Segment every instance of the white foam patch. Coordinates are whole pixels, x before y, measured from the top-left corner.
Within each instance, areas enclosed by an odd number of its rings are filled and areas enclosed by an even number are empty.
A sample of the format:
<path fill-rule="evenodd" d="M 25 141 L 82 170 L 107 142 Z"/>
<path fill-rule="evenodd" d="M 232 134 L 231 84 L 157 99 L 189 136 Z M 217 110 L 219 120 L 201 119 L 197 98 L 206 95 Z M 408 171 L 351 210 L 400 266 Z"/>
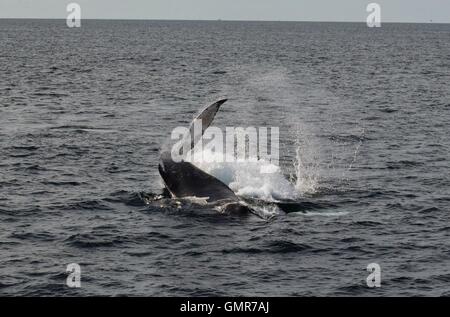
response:
<path fill-rule="evenodd" d="M 267 201 L 272 201 L 298 198 L 300 194 L 296 187 L 284 177 L 279 167 L 267 161 L 254 159 L 254 160 L 239 161 L 229 158 L 229 163 L 226 160 L 223 153 L 215 153 L 206 149 L 202 151 L 202 156 L 199 155 L 190 161 L 204 171 L 212 175 L 220 180 L 230 187 L 237 195 L 244 197 L 261 199 Z"/>
<path fill-rule="evenodd" d="M 206 205 L 208 204 L 207 199 L 208 201 L 209 197 L 203 197 L 187 196 L 188 197 L 183 197 L 183 200 L 190 201 L 188 202 L 195 203 L 201 205 Z"/>

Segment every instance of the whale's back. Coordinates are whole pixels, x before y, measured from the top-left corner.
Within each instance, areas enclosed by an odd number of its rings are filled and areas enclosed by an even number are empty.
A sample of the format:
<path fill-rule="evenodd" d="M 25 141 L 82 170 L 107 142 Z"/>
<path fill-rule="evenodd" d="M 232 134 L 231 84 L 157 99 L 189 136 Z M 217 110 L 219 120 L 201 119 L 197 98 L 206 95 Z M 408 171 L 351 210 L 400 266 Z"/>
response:
<path fill-rule="evenodd" d="M 221 200 L 239 201 L 237 197 L 231 189 L 221 181 L 209 174 L 201 170 L 189 162 L 184 161 L 178 162 L 174 162 L 171 157 L 169 152 L 163 152 L 161 156 L 158 168 L 159 168 L 159 172 L 167 188 L 173 196 L 180 198 L 187 197 L 196 197 L 207 198 L 207 202 L 215 202 Z"/>

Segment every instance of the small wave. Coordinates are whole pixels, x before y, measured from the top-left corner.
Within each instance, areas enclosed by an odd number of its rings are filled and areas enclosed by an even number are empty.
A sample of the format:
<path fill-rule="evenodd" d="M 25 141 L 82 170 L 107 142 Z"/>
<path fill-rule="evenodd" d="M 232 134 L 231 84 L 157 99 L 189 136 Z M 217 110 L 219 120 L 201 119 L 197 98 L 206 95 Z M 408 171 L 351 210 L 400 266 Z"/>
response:
<path fill-rule="evenodd" d="M 278 241 L 273 241 L 267 244 L 267 245 L 273 253 L 283 253 L 298 252 L 302 252 L 307 250 L 311 250 L 312 248 L 310 245 L 281 240 L 276 240 Z"/>
<path fill-rule="evenodd" d="M 39 149 L 39 147 L 38 146 L 30 145 L 32 146 L 19 145 L 16 145 L 12 146 L 12 149 L 17 150 L 23 150 L 34 151 Z"/>
<path fill-rule="evenodd" d="M 59 98 L 64 97 L 68 97 L 69 95 L 65 93 L 49 93 L 37 92 L 32 94 L 35 96 L 39 96 L 52 97 Z"/>
<path fill-rule="evenodd" d="M 35 154 L 33 153 L 23 153 L 17 154 L 13 153 L 8 155 L 11 157 L 19 158 L 23 157 L 27 157 L 32 156 Z"/>
<path fill-rule="evenodd" d="M 116 191 L 109 195 L 109 197 L 103 199 L 103 201 L 115 203 L 120 203 L 124 204 L 128 206 L 139 207 L 145 206 L 151 202 L 157 200 L 160 196 L 157 194 L 141 192 Z"/>
<path fill-rule="evenodd" d="M 378 109 L 380 112 L 387 113 L 391 113 L 398 112 L 398 109 L 388 108 L 382 108 Z"/>
<path fill-rule="evenodd" d="M 332 141 L 342 143 L 346 143 L 350 142 L 352 143 L 361 142 L 366 140 L 366 138 L 365 136 L 349 134 L 347 135 L 335 135 L 329 136 L 329 139 Z"/>
<path fill-rule="evenodd" d="M 37 164 L 33 165 L 32 165 L 25 168 L 25 170 L 32 172 L 41 171 L 48 171 L 48 169 Z"/>
<path fill-rule="evenodd" d="M 154 253 L 146 251 L 138 252 L 131 251 L 129 252 L 125 252 L 125 254 L 126 254 L 133 257 L 145 257 L 149 256 L 153 254 Z"/>
<path fill-rule="evenodd" d="M 310 210 L 314 210 L 327 209 L 336 207 L 335 205 L 327 202 L 315 201 L 300 200 L 294 201 L 284 201 L 268 202 L 257 200 L 249 200 L 250 204 L 276 206 L 280 210 L 285 213 L 294 213 L 299 212 L 306 213 Z"/>
<path fill-rule="evenodd" d="M 288 241 L 279 240 L 277 241 L 272 241 L 268 243 L 261 247 L 237 247 L 229 249 L 222 250 L 222 253 L 245 253 L 249 254 L 268 253 L 272 253 L 276 254 L 283 253 L 294 253 L 303 252 L 308 250 L 312 250 L 312 247 L 306 244 L 295 243 Z"/>
<path fill-rule="evenodd" d="M 88 132 L 107 133 L 114 133 L 119 132 L 116 130 L 99 127 L 95 127 L 83 125 L 62 125 L 58 126 L 51 127 L 48 129 L 55 130 L 74 130 L 80 132 Z"/>
<path fill-rule="evenodd" d="M 241 248 L 237 247 L 239 248 L 234 248 L 222 250 L 222 253 L 228 254 L 228 253 L 232 254 L 237 253 L 242 253 L 255 254 L 267 252 L 266 250 L 259 248 L 253 248 L 255 247 L 247 248 Z"/>
<path fill-rule="evenodd" d="M 373 227 L 382 226 L 383 224 L 379 222 L 366 220 L 367 221 L 359 221 L 355 222 L 355 226 L 356 225 L 364 227 Z"/>
<path fill-rule="evenodd" d="M 87 201 L 83 201 L 71 203 L 63 205 L 59 205 L 50 207 L 50 209 L 63 210 L 111 210 L 111 208 L 100 201 L 96 200 L 85 200 Z"/>
<path fill-rule="evenodd" d="M 367 285 L 361 284 L 352 284 L 354 285 L 349 285 L 340 287 L 336 290 L 335 295 L 342 295 L 346 296 L 351 295 L 360 295 L 364 294 L 368 292 L 368 288 Z M 380 292 L 379 290 L 375 289 L 370 289 L 371 293 L 376 293 L 377 291 Z"/>
<path fill-rule="evenodd" d="M 349 214 L 349 212 L 304 212 L 304 215 L 307 216 L 316 216 L 333 217 L 344 216 Z"/>
<path fill-rule="evenodd" d="M 42 184 L 46 185 L 63 186 L 79 186 L 83 184 L 83 183 L 78 182 L 74 181 L 43 181 Z"/>
<path fill-rule="evenodd" d="M 392 169 L 394 170 L 406 168 L 410 168 L 425 165 L 421 162 L 413 161 L 402 160 L 400 161 L 391 161 L 386 163 L 387 170 L 388 169 Z"/>
<path fill-rule="evenodd" d="M 282 205 L 285 207 L 289 206 L 292 207 L 296 208 L 300 208 L 304 210 L 308 210 L 327 209 L 334 208 L 338 207 L 335 204 L 328 202 L 317 200 L 313 201 L 307 200 L 299 200 L 301 201 L 297 201 L 290 203 L 280 202 L 276 203 L 280 206 Z"/>
<path fill-rule="evenodd" d="M 56 237 L 48 233 L 44 232 L 19 232 L 15 232 L 10 235 L 10 239 L 11 238 L 22 240 L 41 241 L 52 241 L 56 240 Z"/>
<path fill-rule="evenodd" d="M 89 234 L 74 234 L 65 240 L 66 243 L 72 246 L 80 248 L 87 248 L 108 247 L 114 247 L 124 243 L 123 239 L 114 237 L 99 237 Z"/>
<path fill-rule="evenodd" d="M 16 217 L 20 214 L 21 215 L 28 215 L 26 216 L 38 215 L 42 214 L 42 210 L 40 207 L 32 206 L 34 207 L 21 208 L 17 210 L 11 209 L 9 210 L 0 208 L 0 215 L 5 215 L 9 216 Z"/>
<path fill-rule="evenodd" d="M 423 214 L 436 213 L 441 211 L 439 208 L 435 207 L 427 207 L 429 208 L 424 208 L 419 211 L 419 213 Z"/>

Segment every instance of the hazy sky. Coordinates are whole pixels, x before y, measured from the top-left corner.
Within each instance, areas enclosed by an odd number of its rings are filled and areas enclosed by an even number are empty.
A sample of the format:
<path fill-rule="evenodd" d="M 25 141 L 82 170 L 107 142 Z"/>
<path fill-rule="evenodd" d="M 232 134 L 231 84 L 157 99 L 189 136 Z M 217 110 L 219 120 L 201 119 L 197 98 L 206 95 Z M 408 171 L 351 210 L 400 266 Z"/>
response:
<path fill-rule="evenodd" d="M 197 19 L 250 20 L 279 20 L 302 21 L 365 21 L 368 14 L 365 10 L 368 3 L 375 2 L 381 5 L 381 14 L 382 22 L 430 22 L 428 21 L 450 23 L 450 0 L 290 0 L 74 0 L 0 0 L 0 18 L 66 18 L 66 4 L 73 2 L 80 4 L 82 9 L 82 18 L 129 19 Z"/>

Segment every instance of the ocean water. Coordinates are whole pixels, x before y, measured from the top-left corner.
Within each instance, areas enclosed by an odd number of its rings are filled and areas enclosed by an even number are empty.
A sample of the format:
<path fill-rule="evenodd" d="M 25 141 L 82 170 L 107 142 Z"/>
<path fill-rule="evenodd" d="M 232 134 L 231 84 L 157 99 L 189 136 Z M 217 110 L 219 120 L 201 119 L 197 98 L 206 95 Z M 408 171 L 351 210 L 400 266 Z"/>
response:
<path fill-rule="evenodd" d="M 383 24 L 381 28 L 368 28 L 362 23 L 340 23 L 147 21 L 82 21 L 82 27 L 69 29 L 63 20 L 0 20 L 0 294 L 18 296 L 127 295 L 150 296 L 332 296 L 431 296 L 450 295 L 450 176 L 449 172 L 450 132 L 450 25 L 428 24 Z M 231 218 L 199 203 L 161 198 L 162 184 L 157 169 L 159 152 L 176 126 L 187 126 L 200 108 L 222 97 L 230 98 L 216 117 L 216 126 L 280 127 L 280 173 L 275 177 L 262 177 L 246 166 L 203 165 L 204 169 L 227 182 L 244 198 L 273 217 Z M 77 262 L 81 267 L 81 288 L 66 287 L 66 265 Z M 369 288 L 366 283 L 370 262 L 381 266 L 381 288 Z M 289 202 L 278 206 L 270 201 L 279 197 Z"/>

